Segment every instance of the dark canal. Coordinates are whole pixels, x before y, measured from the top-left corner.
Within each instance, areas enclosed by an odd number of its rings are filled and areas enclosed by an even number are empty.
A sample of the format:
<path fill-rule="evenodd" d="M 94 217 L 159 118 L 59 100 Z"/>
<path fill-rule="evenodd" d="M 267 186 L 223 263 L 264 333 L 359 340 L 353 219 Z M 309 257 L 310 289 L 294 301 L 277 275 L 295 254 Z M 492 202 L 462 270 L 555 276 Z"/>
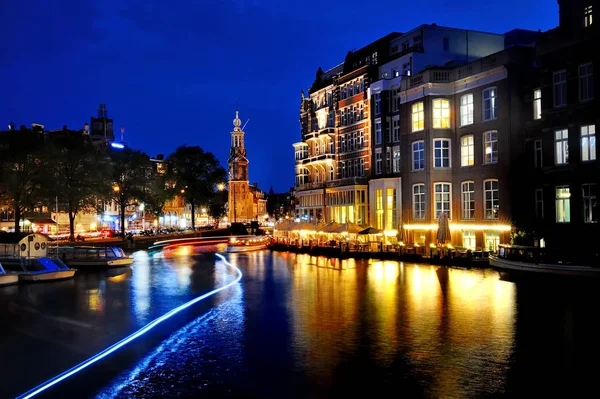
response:
<path fill-rule="evenodd" d="M 311 398 L 373 396 L 433 397 L 598 396 L 600 342 L 597 324 L 600 285 L 553 278 L 506 277 L 490 269 L 466 270 L 436 266 L 376 261 L 340 261 L 295 254 L 262 252 L 225 256 L 244 273 L 241 281 L 185 310 L 113 354 L 35 397 L 109 398 L 202 397 Z M 0 288 L 0 398 L 13 398 L 101 351 L 174 308 L 235 279 L 235 271 L 220 260 L 189 246 L 165 252 L 136 252 L 133 267 L 109 272 L 77 273 L 74 280 Z"/>

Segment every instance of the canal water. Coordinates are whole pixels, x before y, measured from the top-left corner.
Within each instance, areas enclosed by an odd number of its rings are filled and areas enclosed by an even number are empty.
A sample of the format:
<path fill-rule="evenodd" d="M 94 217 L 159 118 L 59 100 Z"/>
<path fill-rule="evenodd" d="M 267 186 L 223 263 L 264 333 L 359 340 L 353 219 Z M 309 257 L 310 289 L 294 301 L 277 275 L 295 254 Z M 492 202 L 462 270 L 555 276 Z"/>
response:
<path fill-rule="evenodd" d="M 596 394 L 600 346 L 596 321 L 600 296 L 597 285 L 564 279 L 499 275 L 494 269 L 466 269 L 383 261 L 337 260 L 293 254 L 262 251 L 244 254 L 227 254 L 227 259 L 243 271 L 242 281 L 185 311 L 187 316 L 165 322 L 156 332 L 143 337 L 82 373 L 45 392 L 42 397 L 97 397 L 101 398 L 208 397 L 304 398 L 353 397 L 360 394 L 417 397 L 499 397 Z M 0 397 L 12 398 L 96 353 L 177 306 L 235 279 L 235 274 L 225 263 L 190 246 L 163 252 L 136 252 L 134 266 L 109 273 L 77 273 L 75 280 L 0 288 Z"/>

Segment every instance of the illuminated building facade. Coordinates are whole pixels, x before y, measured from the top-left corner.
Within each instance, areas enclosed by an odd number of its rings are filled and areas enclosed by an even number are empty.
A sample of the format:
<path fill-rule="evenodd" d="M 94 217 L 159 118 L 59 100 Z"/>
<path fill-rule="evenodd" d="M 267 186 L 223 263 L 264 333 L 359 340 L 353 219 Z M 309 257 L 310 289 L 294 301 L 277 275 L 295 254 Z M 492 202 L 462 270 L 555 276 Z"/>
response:
<path fill-rule="evenodd" d="M 322 220 L 343 223 L 350 222 L 360 224 L 368 224 L 368 179 L 372 167 L 370 103 L 368 89 L 371 81 L 377 77 L 379 64 L 389 59 L 389 42 L 400 34 L 392 33 L 356 51 L 349 52 L 344 63 L 324 72 L 319 68 L 316 78 L 306 98 L 303 91 L 300 109 L 301 141 L 294 144 L 296 177 L 296 215 L 303 220 L 315 223 Z"/>
<path fill-rule="evenodd" d="M 230 222 L 236 223 L 248 223 L 252 221 L 264 221 L 268 216 L 266 209 L 266 200 L 263 192 L 259 190 L 257 184 L 250 186 L 248 175 L 248 166 L 249 162 L 246 156 L 246 151 L 244 143 L 245 135 L 241 128 L 242 122 L 239 117 L 238 111 L 236 111 L 236 117 L 233 122 L 235 128 L 231 133 L 231 140 L 230 157 L 228 161 L 229 173 L 228 186 L 228 217 Z"/>

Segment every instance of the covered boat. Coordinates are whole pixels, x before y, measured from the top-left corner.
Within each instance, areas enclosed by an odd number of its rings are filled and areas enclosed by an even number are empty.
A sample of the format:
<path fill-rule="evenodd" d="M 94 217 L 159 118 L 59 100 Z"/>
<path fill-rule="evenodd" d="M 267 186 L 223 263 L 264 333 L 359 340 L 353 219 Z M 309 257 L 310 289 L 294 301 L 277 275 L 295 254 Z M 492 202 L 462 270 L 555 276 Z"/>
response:
<path fill-rule="evenodd" d="M 132 264 L 134 259 L 126 254 L 121 248 L 117 247 L 72 246 L 63 246 L 61 247 L 53 247 L 48 249 L 48 253 L 50 257 L 57 258 L 64 262 L 67 266 L 81 268 L 106 268 L 127 266 Z"/>
<path fill-rule="evenodd" d="M 14 284 L 18 282 L 18 275 L 12 273 L 8 274 L 3 268 L 1 264 L 0 265 L 0 286 L 2 286 Z"/>
<path fill-rule="evenodd" d="M 246 237 L 235 237 L 231 238 L 228 244 L 226 251 L 230 253 L 242 252 L 246 252 L 263 249 L 267 248 L 270 242 L 270 236 L 248 236 Z"/>

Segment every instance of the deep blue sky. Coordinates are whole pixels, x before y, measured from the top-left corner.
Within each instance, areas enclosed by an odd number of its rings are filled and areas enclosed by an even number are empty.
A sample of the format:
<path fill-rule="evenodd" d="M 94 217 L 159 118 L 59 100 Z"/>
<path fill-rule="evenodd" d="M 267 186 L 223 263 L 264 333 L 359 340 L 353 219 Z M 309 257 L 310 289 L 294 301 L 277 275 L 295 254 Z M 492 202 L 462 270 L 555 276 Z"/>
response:
<path fill-rule="evenodd" d="M 501 33 L 516 28 L 548 30 L 558 24 L 557 0 L 448 1 L 442 0 L 424 0 L 417 2 L 337 0 L 333 1 L 228 0 L 200 1 L 131 0 L 121 1 L 60 0 L 18 1 L 2 0 L 0 4 L 0 82 L 0 123 L 30 126 L 31 122 L 44 123 L 47 129 L 58 129 L 65 125 L 77 130 L 96 113 L 99 103 L 105 103 L 118 131 L 125 126 L 125 140 L 133 147 L 154 156 L 159 153 L 167 155 L 180 144 L 197 145 L 215 153 L 226 166 L 233 120 L 237 101 L 242 121 L 250 120 L 246 128 L 246 143 L 250 165 L 250 179 L 267 191 L 272 184 L 276 191 L 284 191 L 294 184 L 294 160 L 292 143 L 300 140 L 299 115 L 300 90 L 310 87 L 319 66 L 327 69 L 342 62 L 348 50 L 361 47 L 392 31 L 404 32 L 425 23 Z"/>

